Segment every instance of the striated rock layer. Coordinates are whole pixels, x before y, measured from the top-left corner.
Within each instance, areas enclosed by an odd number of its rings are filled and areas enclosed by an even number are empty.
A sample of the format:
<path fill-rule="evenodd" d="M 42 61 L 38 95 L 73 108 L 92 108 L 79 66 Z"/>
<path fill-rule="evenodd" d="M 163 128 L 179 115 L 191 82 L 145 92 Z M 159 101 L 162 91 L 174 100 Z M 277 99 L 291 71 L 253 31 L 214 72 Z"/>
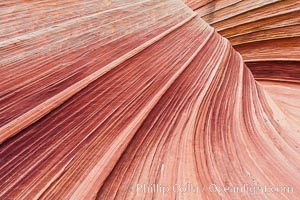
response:
<path fill-rule="evenodd" d="M 299 51 L 300 47 L 300 0 L 261 0 L 257 1 L 247 0 L 209 0 L 185 0 L 186 3 L 199 14 L 202 18 L 216 29 L 222 36 L 226 37 L 237 51 L 242 55 L 244 60 L 256 79 L 260 81 L 264 85 L 268 80 L 275 84 L 280 84 L 283 82 L 295 83 L 299 84 L 300 70 L 300 55 Z M 297 87 L 297 85 L 290 85 L 290 87 Z"/>
<path fill-rule="evenodd" d="M 240 55 L 232 48 L 230 43 L 218 33 L 180 0 L 59 1 L 46 0 L 40 1 L 7 1 L 0 3 L 0 101 L 0 199 L 219 199 L 298 199 L 300 195 L 299 104 L 299 88 L 297 84 L 300 76 L 279 67 L 272 73 L 263 71 L 260 64 L 251 68 L 259 73 L 256 77 L 272 74 L 272 78 L 285 77 L 285 84 L 275 84 L 265 79 L 263 84 L 256 81 Z M 294 69 L 296 60 L 284 63 Z M 274 66 L 274 61 L 268 61 L 265 65 Z M 293 54 L 297 56 L 300 50 L 296 47 Z M 194 0 L 193 9 L 200 8 Z M 253 186 L 262 187 L 254 193 Z M 234 186 L 240 190 L 233 191 Z M 240 43 L 249 45 L 247 41 Z"/>

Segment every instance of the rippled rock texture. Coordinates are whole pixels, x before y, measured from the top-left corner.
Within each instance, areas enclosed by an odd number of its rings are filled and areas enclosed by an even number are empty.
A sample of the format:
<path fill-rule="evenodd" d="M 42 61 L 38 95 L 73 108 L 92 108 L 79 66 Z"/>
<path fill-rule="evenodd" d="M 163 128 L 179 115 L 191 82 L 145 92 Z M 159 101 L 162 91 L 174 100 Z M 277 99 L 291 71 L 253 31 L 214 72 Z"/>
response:
<path fill-rule="evenodd" d="M 299 61 L 300 57 L 299 40 L 299 1 L 221 1 L 186 1 L 192 10 L 179 0 L 153 0 L 55 1 L 51 0 L 37 1 L 2 1 L 0 5 L 0 199 L 205 199 L 300 199 L 300 110 Z"/>

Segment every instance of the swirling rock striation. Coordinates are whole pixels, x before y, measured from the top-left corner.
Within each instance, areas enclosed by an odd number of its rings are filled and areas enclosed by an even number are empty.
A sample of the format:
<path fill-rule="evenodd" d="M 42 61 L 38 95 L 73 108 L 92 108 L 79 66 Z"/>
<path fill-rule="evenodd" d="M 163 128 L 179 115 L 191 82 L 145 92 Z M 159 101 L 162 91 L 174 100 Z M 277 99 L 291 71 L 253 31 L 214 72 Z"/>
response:
<path fill-rule="evenodd" d="M 187 4 L 197 12 L 204 20 L 210 24 L 223 36 L 229 39 L 234 48 L 242 55 L 245 62 L 252 71 L 257 79 L 268 79 L 284 81 L 289 81 L 299 78 L 300 54 L 299 55 L 300 33 L 300 2 L 297 0 L 262 0 L 258 1 L 244 0 L 230 0 L 232 1 L 220 0 L 205 1 L 199 0 L 187 0 Z M 269 74 L 275 70 L 274 74 Z M 289 77 L 285 76 L 289 73 Z M 280 70 L 284 68 L 287 70 Z"/>
<path fill-rule="evenodd" d="M 216 29 L 220 34 L 228 39 L 233 46 L 241 55 L 257 81 L 264 87 L 280 107 L 289 115 L 295 115 L 297 116 L 293 119 L 297 121 L 300 112 L 298 104 L 299 99 L 297 93 L 298 93 L 300 73 L 300 55 L 299 51 L 300 37 L 300 2 L 297 0 L 283 0 L 253 1 L 249 0 L 237 1 L 213 0 L 209 1 L 199 0 L 186 0 L 187 5 L 194 9 L 202 18 Z"/>
<path fill-rule="evenodd" d="M 229 42 L 179 0 L 155 0 L 77 1 L 17 1 L 0 3 L 0 74 L 2 78 L 0 86 L 0 199 L 143 199 L 160 198 L 175 199 L 267 199 L 298 199 L 300 186 L 299 113 L 294 110 L 298 105 L 285 100 L 277 90 L 283 84 L 273 85 L 268 81 L 263 85 L 257 82 L 239 54 L 231 46 Z M 208 190 L 211 184 L 222 186 L 262 185 L 271 186 L 287 186 L 293 189 L 289 192 L 219 192 Z M 197 192 L 185 192 L 171 191 L 167 193 L 141 190 L 137 185 L 159 184 L 165 186 L 184 185 L 189 183 L 202 188 Z M 298 98 L 296 84 L 287 82 L 286 91 L 294 100 Z M 285 79 L 297 82 L 300 76 L 286 72 Z M 195 0 L 194 8 L 202 9 Z M 290 64 L 292 69 L 297 61 L 292 60 Z"/>

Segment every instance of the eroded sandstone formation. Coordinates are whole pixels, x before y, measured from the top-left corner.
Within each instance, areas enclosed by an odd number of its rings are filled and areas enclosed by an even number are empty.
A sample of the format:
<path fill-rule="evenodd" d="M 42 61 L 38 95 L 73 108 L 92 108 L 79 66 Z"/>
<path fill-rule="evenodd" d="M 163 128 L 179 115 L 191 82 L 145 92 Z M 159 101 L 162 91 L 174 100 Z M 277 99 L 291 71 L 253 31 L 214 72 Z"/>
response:
<path fill-rule="evenodd" d="M 299 19 L 297 1 L 260 1 L 253 5 L 247 1 L 186 1 L 195 13 L 180 0 L 166 0 L 58 1 L 49 0 L 45 1 L 9 1 L 0 3 L 0 81 L 0 199 L 219 199 L 298 199 L 300 195 L 300 150 L 299 77 Z M 265 19 L 273 19 L 273 14 L 260 9 L 277 4 L 276 23 Z M 261 17 L 252 19 L 242 12 L 255 14 Z M 256 192 L 250 191 L 255 186 L 267 187 Z M 269 191 L 272 187 L 282 191 Z M 231 190 L 239 187 L 237 193 Z"/>

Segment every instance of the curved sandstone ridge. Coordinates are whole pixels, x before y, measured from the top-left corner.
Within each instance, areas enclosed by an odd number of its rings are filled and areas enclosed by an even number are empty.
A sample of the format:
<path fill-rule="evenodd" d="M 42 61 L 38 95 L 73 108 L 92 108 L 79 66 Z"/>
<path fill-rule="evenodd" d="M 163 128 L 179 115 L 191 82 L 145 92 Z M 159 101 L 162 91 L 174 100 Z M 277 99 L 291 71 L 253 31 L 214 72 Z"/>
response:
<path fill-rule="evenodd" d="M 239 54 L 232 48 L 230 43 L 179 0 L 171 0 L 59 1 L 46 0 L 42 1 L 8 1 L 0 4 L 0 81 L 0 199 L 212 199 L 299 199 L 300 154 L 299 99 L 299 74 L 291 75 L 288 70 L 275 67 L 275 73 L 263 72 L 260 63 L 254 69 L 262 76 L 270 74 L 276 77 L 283 70 L 285 84 L 274 84 L 266 79 L 262 82 L 257 82 Z M 296 59 L 286 63 L 292 69 L 299 65 Z M 278 62 L 268 61 L 265 65 L 271 68 Z M 198 2 L 194 0 L 193 9 L 199 8 Z M 204 6 L 211 1 L 202 1 Z"/>
<path fill-rule="evenodd" d="M 300 57 L 299 49 L 300 49 L 300 0 L 261 0 L 257 1 L 247 0 L 188 0 L 184 0 L 188 6 L 195 10 L 204 20 L 215 28 L 220 34 L 228 39 L 233 46 L 241 55 L 257 81 L 260 83 L 282 109 L 295 120 L 299 123 L 299 99 Z"/>
<path fill-rule="evenodd" d="M 300 56 L 299 52 L 300 46 L 300 0 L 259 0 L 255 1 L 251 0 L 198 0 L 185 0 L 185 2 L 201 16 L 204 20 L 215 28 L 222 36 L 226 37 L 237 51 L 242 55 L 244 60 L 253 73 L 257 80 L 265 80 L 291 82 L 295 82 L 299 83 L 300 71 Z"/>

